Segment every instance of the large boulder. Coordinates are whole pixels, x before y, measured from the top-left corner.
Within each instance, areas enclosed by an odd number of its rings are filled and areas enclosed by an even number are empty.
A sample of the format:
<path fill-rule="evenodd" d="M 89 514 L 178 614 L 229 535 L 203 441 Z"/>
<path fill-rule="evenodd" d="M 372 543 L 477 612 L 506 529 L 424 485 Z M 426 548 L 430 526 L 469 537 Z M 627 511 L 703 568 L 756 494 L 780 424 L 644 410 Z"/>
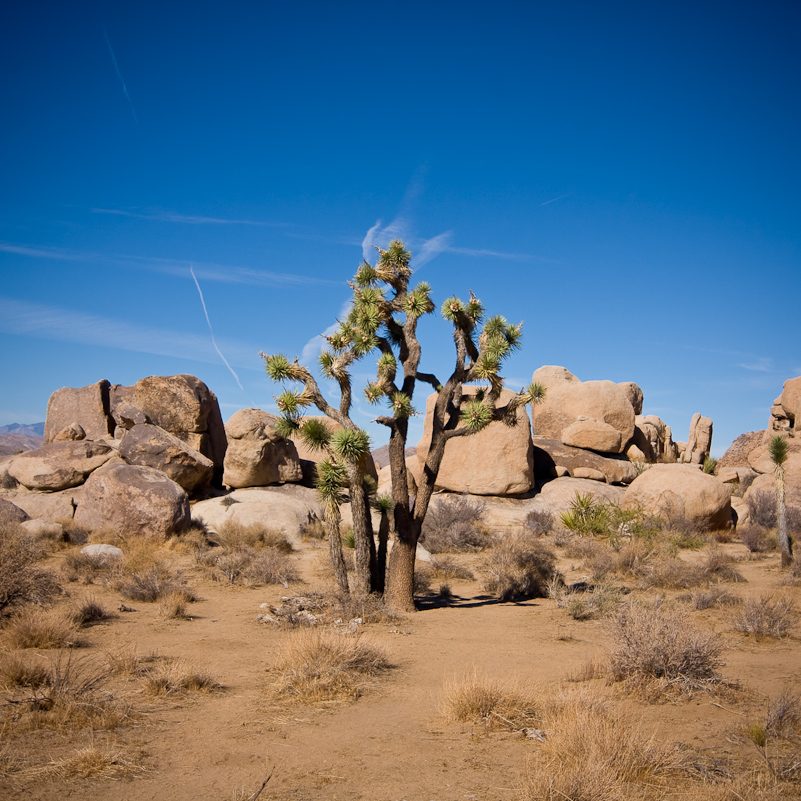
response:
<path fill-rule="evenodd" d="M 227 522 L 235 522 L 242 525 L 261 525 L 268 529 L 282 530 L 289 541 L 295 544 L 300 544 L 304 527 L 316 518 L 322 520 L 323 510 L 316 491 L 306 487 L 290 484 L 270 487 L 238 489 L 224 497 L 200 501 L 193 506 L 193 516 L 214 531 Z"/>
<path fill-rule="evenodd" d="M 84 482 L 87 476 L 106 462 L 115 454 L 111 447 L 103 443 L 84 440 L 51 442 L 34 451 L 28 451 L 13 458 L 7 466 L 7 473 L 20 484 L 29 489 L 44 491 L 56 491 L 76 486 Z"/>
<path fill-rule="evenodd" d="M 656 415 L 636 415 L 635 420 L 635 428 L 632 443 L 627 450 L 627 454 L 632 460 L 675 462 L 678 454 L 675 443 L 673 442 L 671 428 Z"/>
<path fill-rule="evenodd" d="M 801 419 L 801 376 L 786 380 L 781 395 L 773 401 L 766 439 L 776 433 L 787 433 L 792 434 L 799 426 L 799 419 Z"/>
<path fill-rule="evenodd" d="M 603 455 L 587 450 L 568 446 L 557 440 L 535 436 L 533 440 L 534 468 L 535 477 L 539 480 L 548 480 L 562 475 L 575 476 L 575 470 L 589 469 L 599 471 L 608 484 L 630 484 L 637 476 L 637 468 L 623 455 Z"/>
<path fill-rule="evenodd" d="M 109 382 L 105 379 L 93 384 L 79 388 L 62 388 L 54 392 L 49 399 L 44 434 L 44 444 L 52 443 L 60 433 L 74 424 L 79 426 L 84 432 L 87 439 L 96 440 L 106 437 L 113 433 L 114 424 L 109 412 Z"/>
<path fill-rule="evenodd" d="M 528 492 L 533 487 L 533 453 L 530 424 L 524 406 L 517 409 L 517 425 L 508 426 L 501 422 L 494 422 L 476 434 L 451 439 L 447 442 L 436 482 L 436 488 L 457 492 L 498 496 L 515 495 Z M 433 394 L 428 397 L 423 436 L 417 447 L 416 455 L 420 471 L 425 464 L 431 442 L 433 414 L 437 396 Z M 515 395 L 509 390 L 502 390 L 498 403 L 499 407 L 505 404 Z M 465 387 L 464 398 L 468 399 L 477 392 L 477 387 Z"/>
<path fill-rule="evenodd" d="M 24 510 L 8 500 L 0 499 L 0 524 L 17 523 L 22 523 L 32 518 L 28 515 Z"/>
<path fill-rule="evenodd" d="M 536 497 L 538 501 L 536 508 L 545 509 L 556 517 L 563 512 L 569 510 L 577 494 L 589 495 L 599 503 L 620 503 L 626 491 L 623 487 L 613 486 L 596 481 L 582 478 L 562 477 L 545 483 Z"/>
<path fill-rule="evenodd" d="M 130 464 L 154 468 L 164 473 L 189 493 L 210 483 L 213 473 L 213 464 L 211 460 L 174 435 L 155 425 L 145 423 L 135 425 L 126 432 L 120 443 L 120 455 Z"/>
<path fill-rule="evenodd" d="M 299 440 L 293 441 L 300 461 L 303 474 L 303 482 L 312 486 L 316 478 L 316 468 L 318 463 L 327 458 L 326 453 L 318 449 L 311 449 Z M 328 427 L 334 433 L 343 427 L 340 424 L 326 416 L 310 416 L 305 416 L 305 420 L 318 420 Z M 371 454 L 367 455 L 365 467 L 366 473 L 377 481 L 378 475 L 374 460 Z"/>
<path fill-rule="evenodd" d="M 686 521 L 702 531 L 720 530 L 729 527 L 732 519 L 729 489 L 714 476 L 704 473 L 695 466 L 679 464 L 658 464 L 644 471 L 626 490 L 622 504 L 624 508 L 642 507 L 647 514 L 659 514 L 670 521 Z"/>
<path fill-rule="evenodd" d="M 188 528 L 191 521 L 190 509 L 187 494 L 180 486 L 162 472 L 153 468 L 116 462 L 95 471 L 84 485 L 74 517 L 77 524 L 93 530 L 108 528 L 123 536 L 139 536 L 157 539 L 164 539 Z"/>
<path fill-rule="evenodd" d="M 602 453 L 620 453 L 621 447 L 621 433 L 612 426 L 604 422 L 592 419 L 580 418 L 562 431 L 561 441 L 566 445 Z"/>
<path fill-rule="evenodd" d="M 763 442 L 764 429 L 759 431 L 753 431 L 742 434 L 734 440 L 722 457 L 718 461 L 718 468 L 744 468 L 749 467 L 749 454 Z"/>
<path fill-rule="evenodd" d="M 636 415 L 641 415 L 644 401 L 644 394 L 642 389 L 635 382 L 621 382 L 617 384 L 625 394 L 632 406 Z"/>
<path fill-rule="evenodd" d="M 775 465 L 770 457 L 768 443 L 763 443 L 752 449 L 748 455 L 748 465 L 755 471 L 760 474 L 772 473 Z M 786 440 L 788 447 L 788 464 L 791 460 L 794 462 L 796 458 L 801 457 L 801 440 L 797 438 L 788 438 Z M 788 475 L 787 465 L 784 466 Z"/>
<path fill-rule="evenodd" d="M 576 422 L 584 418 L 607 424 L 620 433 L 620 443 L 613 452 L 624 453 L 633 436 L 635 412 L 627 390 L 609 380 L 583 382 L 563 367 L 545 365 L 534 372 L 532 380 L 543 385 L 546 391 L 543 403 L 532 404 L 532 416 L 533 430 L 536 435 L 552 439 L 562 440 L 563 431 Z"/>
<path fill-rule="evenodd" d="M 304 480 L 298 452 L 294 443 L 276 434 L 274 428 L 276 417 L 268 412 L 257 409 L 245 409 L 235 413 L 225 426 L 228 442 L 224 463 L 223 483 L 232 488 L 240 488 L 299 482 Z"/>
<path fill-rule="evenodd" d="M 181 374 L 170 376 L 152 376 L 141 379 L 134 385 L 132 395 L 116 388 L 114 395 L 118 403 L 125 403 L 127 412 L 131 414 L 131 408 L 141 411 L 149 421 L 182 440 L 211 460 L 214 465 L 214 479 L 221 484 L 224 460 L 227 444 L 225 430 L 216 397 L 201 380 L 191 375 Z M 122 413 L 117 409 L 114 413 L 121 417 Z"/>
<path fill-rule="evenodd" d="M 22 488 L 8 494 L 7 499 L 20 508 L 32 518 L 55 523 L 72 519 L 79 499 L 83 490 L 83 485 L 61 491 L 49 492 L 28 491 Z"/>
<path fill-rule="evenodd" d="M 681 463 L 703 465 L 706 458 L 710 455 L 713 429 L 713 423 L 711 419 L 696 412 L 691 421 L 688 439 L 681 456 Z"/>

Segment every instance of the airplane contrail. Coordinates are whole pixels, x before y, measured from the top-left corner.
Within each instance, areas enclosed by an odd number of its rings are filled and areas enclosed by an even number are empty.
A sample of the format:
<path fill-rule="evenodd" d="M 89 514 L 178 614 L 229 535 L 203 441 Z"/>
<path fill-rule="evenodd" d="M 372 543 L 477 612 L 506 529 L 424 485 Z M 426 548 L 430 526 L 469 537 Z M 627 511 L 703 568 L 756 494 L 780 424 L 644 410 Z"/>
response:
<path fill-rule="evenodd" d="M 217 345 L 213 332 L 203 294 L 192 267 L 190 265 L 190 272 L 197 288 L 210 332 L 213 345 L 220 357 L 235 379 L 240 389 L 244 390 L 244 389 L 237 375 L 224 356 Z"/>
<path fill-rule="evenodd" d="M 121 82 L 125 96 L 128 101 L 132 111 L 137 127 L 139 127 L 139 121 L 133 104 L 122 76 L 111 44 L 109 38 L 105 29 L 103 30 L 104 35 L 115 70 Z"/>

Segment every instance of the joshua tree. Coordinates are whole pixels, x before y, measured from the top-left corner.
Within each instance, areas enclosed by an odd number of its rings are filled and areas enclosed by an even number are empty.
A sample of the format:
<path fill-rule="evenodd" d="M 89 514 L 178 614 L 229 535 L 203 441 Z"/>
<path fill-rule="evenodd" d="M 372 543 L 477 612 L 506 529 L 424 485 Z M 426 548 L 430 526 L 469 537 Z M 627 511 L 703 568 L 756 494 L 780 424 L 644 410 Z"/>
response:
<path fill-rule="evenodd" d="M 394 608 L 412 612 L 416 547 L 448 439 L 475 434 L 496 420 L 514 426 L 519 408 L 544 398 L 544 388 L 533 384 L 498 406 L 503 383 L 500 365 L 521 343 L 521 328 L 496 315 L 485 320 L 483 306 L 471 291 L 469 302 L 452 297 L 443 302 L 440 313 L 454 326 L 455 369 L 445 382 L 419 369 L 422 352 L 417 336 L 418 319 L 434 310 L 429 284 L 422 282 L 409 289 L 411 256 L 400 240 L 393 240 L 385 251 L 377 247 L 379 257 L 375 267 L 364 260 L 351 283 L 353 297 L 350 309 L 319 358 L 322 375 L 338 383 L 340 394 L 338 407 L 327 403 L 309 369 L 281 355 L 263 355 L 268 376 L 275 381 L 295 381 L 302 389 L 285 391 L 275 399 L 283 415 L 276 427 L 278 434 L 298 437 L 306 444 L 326 451 L 326 458 L 319 464 L 317 485 L 325 502 L 325 516 L 335 574 L 342 589 L 349 590 L 339 538 L 340 505 L 346 488 L 352 508 L 356 565 L 353 593 L 383 592 L 386 603 Z M 350 419 L 353 390 L 349 366 L 371 353 L 378 355 L 376 379 L 363 389 L 369 403 L 385 402 L 389 409 L 375 420 L 389 429 L 389 454 L 393 497 L 375 502 L 383 515 L 377 553 L 370 514 L 371 487 L 364 477 L 370 437 Z M 432 437 L 415 500 L 410 503 L 405 454 L 409 417 L 415 413 L 411 401 L 418 381 L 427 384 L 438 394 L 432 418 Z M 334 433 L 319 420 L 303 418 L 303 410 L 313 405 L 343 428 Z M 383 579 L 390 509 L 396 532 L 385 585 Z M 464 395 L 465 383 L 485 382 L 474 394 Z"/>
<path fill-rule="evenodd" d="M 787 526 L 785 492 L 785 472 L 784 465 L 788 457 L 788 447 L 787 440 L 781 435 L 777 434 L 772 437 L 768 446 L 770 458 L 774 465 L 774 471 L 776 482 L 776 496 L 777 528 L 782 567 L 788 567 L 793 562 L 792 545 L 788 533 Z"/>

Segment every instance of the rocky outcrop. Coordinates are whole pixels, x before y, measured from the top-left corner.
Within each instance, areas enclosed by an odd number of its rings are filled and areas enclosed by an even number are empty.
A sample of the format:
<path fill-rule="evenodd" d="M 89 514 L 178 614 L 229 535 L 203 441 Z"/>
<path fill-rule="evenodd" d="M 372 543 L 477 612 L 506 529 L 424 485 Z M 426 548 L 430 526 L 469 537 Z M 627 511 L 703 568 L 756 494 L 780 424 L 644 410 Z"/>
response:
<path fill-rule="evenodd" d="M 621 433 L 612 426 L 604 422 L 592 419 L 581 418 L 562 430 L 561 441 L 566 445 L 602 453 L 621 453 Z"/>
<path fill-rule="evenodd" d="M 7 499 L 26 512 L 31 518 L 44 520 L 50 522 L 58 522 L 72 519 L 83 488 L 82 486 L 54 492 L 47 492 L 27 491 L 21 488 L 14 492 L 8 493 Z"/>
<path fill-rule="evenodd" d="M 633 437 L 635 412 L 629 397 L 630 391 L 611 381 L 591 381 L 583 382 L 563 367 L 545 366 L 534 372 L 532 380 L 543 385 L 547 391 L 543 403 L 531 405 L 534 435 L 562 441 L 563 431 L 582 418 L 607 424 L 620 433 L 620 443 L 613 452 L 623 453 Z"/>
<path fill-rule="evenodd" d="M 658 462 L 676 462 L 679 454 L 673 441 L 671 428 L 656 415 L 636 415 L 635 420 L 635 428 L 632 443 L 626 451 L 629 458 L 635 461 Z"/>
<path fill-rule="evenodd" d="M 696 412 L 691 421 L 688 439 L 681 455 L 681 463 L 688 464 L 703 465 L 706 458 L 710 455 L 713 429 L 713 423 L 710 418 L 702 416 Z"/>
<path fill-rule="evenodd" d="M 103 467 L 92 474 L 83 486 L 74 518 L 77 524 L 92 530 L 110 528 L 122 536 L 137 536 L 164 539 L 188 528 L 191 520 L 187 494 L 182 488 L 163 473 L 153 468 L 116 462 Z"/>
<path fill-rule="evenodd" d="M 213 464 L 211 460 L 182 440 L 156 425 L 144 423 L 135 425 L 126 432 L 120 443 L 120 454 L 129 464 L 150 467 L 161 471 L 189 493 L 210 483 L 213 473 Z"/>
<path fill-rule="evenodd" d="M 8 475 L 28 489 L 46 491 L 55 491 L 77 486 L 85 481 L 87 476 L 110 459 L 114 452 L 109 446 L 101 442 L 81 441 L 64 441 L 47 444 L 36 450 L 23 453 L 12 458 L 6 468 Z"/>
<path fill-rule="evenodd" d="M 54 392 L 49 399 L 44 434 L 44 444 L 54 442 L 58 434 L 74 424 L 79 425 L 84 432 L 87 439 L 99 440 L 112 435 L 114 425 L 109 413 L 109 392 L 110 384 L 106 379 L 93 384 L 79 388 L 62 388 Z"/>
<path fill-rule="evenodd" d="M 622 504 L 624 508 L 641 507 L 648 514 L 658 514 L 670 521 L 686 521 L 702 531 L 710 531 L 730 527 L 732 519 L 729 490 L 714 476 L 704 473 L 692 465 L 672 464 L 657 464 L 643 472 L 626 490 Z"/>
<path fill-rule="evenodd" d="M 642 389 L 635 382 L 620 382 L 618 385 L 624 393 L 633 407 L 635 415 L 641 415 L 644 401 L 644 394 Z"/>
<path fill-rule="evenodd" d="M 78 422 L 74 422 L 64 428 L 55 435 L 53 439 L 54 442 L 65 441 L 80 441 L 86 439 L 86 433 L 82 426 Z"/>
<path fill-rule="evenodd" d="M 290 542 L 300 544 L 304 527 L 315 518 L 322 519 L 323 512 L 316 490 L 296 485 L 284 485 L 272 487 L 239 489 L 224 497 L 200 501 L 193 506 L 194 517 L 205 524 L 213 531 L 230 521 L 245 525 L 260 525 L 276 531 L 281 530 Z"/>
<path fill-rule="evenodd" d="M 17 523 L 23 523 L 31 518 L 25 511 L 8 500 L 0 499 L 0 524 Z"/>
<path fill-rule="evenodd" d="M 533 441 L 534 472 L 536 480 L 547 481 L 562 475 L 581 477 L 574 471 L 587 469 L 599 472 L 608 484 L 629 484 L 637 477 L 637 469 L 627 458 L 621 455 L 616 456 L 602 455 L 594 452 L 568 446 L 557 440 L 534 436 Z"/>
<path fill-rule="evenodd" d="M 785 491 L 786 503 L 791 506 L 801 507 L 801 442 L 796 438 L 788 438 L 788 458 L 784 465 Z M 767 453 L 767 446 L 763 445 L 751 452 L 749 459 L 759 474 L 753 481 L 744 496 L 747 501 L 752 493 L 765 491 L 773 494 L 776 490 L 776 477 L 773 471 L 774 466 Z"/>
<path fill-rule="evenodd" d="M 478 433 L 448 440 L 436 483 L 437 488 L 455 492 L 465 492 L 478 495 L 514 495 L 528 492 L 533 487 L 533 452 L 530 426 L 524 406 L 517 410 L 517 425 L 507 426 L 500 422 L 494 422 Z M 420 471 L 424 465 L 431 442 L 432 430 L 432 418 L 437 395 L 432 393 L 427 401 L 423 436 L 417 447 L 416 456 Z M 502 390 L 498 405 L 504 405 L 515 395 L 509 390 Z M 464 398 L 468 398 L 475 394 L 477 387 L 465 387 Z"/>
<path fill-rule="evenodd" d="M 777 433 L 794 434 L 799 426 L 798 422 L 801 417 L 801 376 L 786 380 L 781 395 L 774 400 L 767 431 L 767 438 Z"/>
<path fill-rule="evenodd" d="M 729 468 L 742 468 L 749 467 L 749 463 L 748 458 L 750 453 L 763 442 L 765 430 L 753 431 L 742 434 L 734 440 L 725 453 L 718 461 L 718 469 Z"/>
<path fill-rule="evenodd" d="M 143 413 L 149 421 L 182 440 L 211 460 L 214 464 L 215 478 L 221 482 L 227 441 L 217 399 L 204 383 L 194 376 L 182 374 L 170 376 L 152 376 L 141 379 L 134 385 L 132 400 L 126 402 Z M 118 389 L 115 396 L 123 400 L 130 396 Z"/>
<path fill-rule="evenodd" d="M 274 430 L 275 416 L 259 409 L 245 409 L 235 413 L 225 426 L 228 442 L 224 465 L 223 482 L 230 488 L 241 488 L 263 486 L 275 484 L 301 482 L 303 475 L 299 455 L 294 443 L 278 435 Z"/>
<path fill-rule="evenodd" d="M 748 465 L 755 471 L 760 474 L 772 473 L 774 469 L 774 464 L 770 457 L 768 443 L 762 443 L 750 451 L 748 455 Z M 796 457 L 801 456 L 801 439 L 786 437 L 788 449 L 788 463 L 792 460 L 794 463 Z M 785 464 L 785 471 L 788 472 Z"/>

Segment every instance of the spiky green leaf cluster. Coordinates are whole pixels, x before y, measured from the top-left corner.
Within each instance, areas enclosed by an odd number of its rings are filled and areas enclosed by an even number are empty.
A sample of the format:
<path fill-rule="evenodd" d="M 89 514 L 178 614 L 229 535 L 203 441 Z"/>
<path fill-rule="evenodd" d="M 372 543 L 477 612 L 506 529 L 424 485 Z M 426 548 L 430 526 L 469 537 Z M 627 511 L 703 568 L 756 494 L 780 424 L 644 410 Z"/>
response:
<path fill-rule="evenodd" d="M 489 425 L 492 420 L 492 410 L 486 405 L 478 400 L 469 400 L 463 404 L 460 413 L 461 422 L 472 432 L 477 432 Z"/>
<path fill-rule="evenodd" d="M 359 268 L 355 277 L 355 282 L 358 287 L 363 288 L 375 285 L 375 283 L 379 280 L 375 268 L 366 261 L 363 261 Z"/>
<path fill-rule="evenodd" d="M 318 358 L 318 361 L 320 365 L 321 371 L 326 378 L 334 378 L 334 368 L 336 361 L 336 357 L 329 351 L 322 351 Z"/>
<path fill-rule="evenodd" d="M 546 389 L 544 385 L 538 382 L 534 382 L 525 388 L 525 392 L 528 396 L 528 402 L 536 405 L 544 402 L 546 395 Z"/>
<path fill-rule="evenodd" d="M 299 435 L 303 444 L 312 450 L 321 450 L 327 447 L 332 437 L 332 431 L 321 419 L 311 418 L 303 421 L 299 429 Z"/>
<path fill-rule="evenodd" d="M 391 496 L 383 494 L 381 495 L 377 495 L 373 501 L 373 507 L 382 514 L 390 514 L 394 507 L 394 503 Z"/>
<path fill-rule="evenodd" d="M 270 355 L 262 354 L 265 364 L 265 369 L 268 376 L 271 380 L 278 382 L 289 380 L 298 380 L 302 374 L 302 368 L 295 362 L 290 362 L 287 357 L 282 354 L 278 354 Z"/>
<path fill-rule="evenodd" d="M 404 243 L 398 239 L 393 239 L 389 244 L 386 250 L 380 252 L 379 265 L 383 268 L 393 268 L 401 272 L 408 272 L 408 266 L 411 259 L 411 253 L 405 249 Z"/>
<path fill-rule="evenodd" d="M 335 432 L 331 438 L 330 444 L 335 453 L 343 459 L 351 461 L 358 461 L 368 454 L 370 449 L 370 438 L 366 431 L 360 430 L 355 431 L 343 428 Z"/>
<path fill-rule="evenodd" d="M 300 409 L 311 405 L 311 398 L 304 392 L 299 393 L 287 390 L 275 398 L 278 407 L 283 414 L 289 417 L 297 416 L 300 412 Z"/>
<path fill-rule="evenodd" d="M 403 309 L 407 316 L 411 318 L 418 318 L 423 315 L 431 312 L 435 308 L 433 303 L 430 298 L 430 286 L 425 282 L 420 282 L 412 291 L 408 293 L 404 301 Z"/>
<path fill-rule="evenodd" d="M 456 297 L 452 296 L 444 301 L 441 307 L 441 313 L 444 318 L 450 322 L 457 323 L 464 312 L 464 305 L 462 301 Z"/>
<path fill-rule="evenodd" d="M 789 450 L 786 438 L 779 434 L 772 437 L 768 445 L 768 450 L 771 461 L 778 467 L 782 467 L 787 460 Z"/>
<path fill-rule="evenodd" d="M 402 392 L 398 391 L 398 392 L 393 393 L 390 399 L 390 403 L 394 415 L 399 418 L 410 417 L 415 413 L 409 396 Z"/>
<path fill-rule="evenodd" d="M 321 497 L 326 503 L 338 505 L 343 501 L 343 490 L 348 485 L 346 467 L 342 462 L 325 459 L 317 463 L 315 485 Z"/>
<path fill-rule="evenodd" d="M 364 393 L 366 398 L 371 404 L 375 404 L 380 398 L 384 396 L 385 391 L 381 383 L 377 382 L 370 382 L 364 389 Z"/>
<path fill-rule="evenodd" d="M 291 417 L 276 417 L 274 425 L 274 430 L 277 435 L 286 439 L 292 438 L 298 430 L 299 424 L 297 420 Z"/>
<path fill-rule="evenodd" d="M 465 305 L 465 314 L 474 324 L 480 321 L 484 313 L 484 309 L 483 304 L 471 293 L 471 300 Z"/>
<path fill-rule="evenodd" d="M 390 378 L 394 375 L 397 368 L 397 361 L 395 357 L 392 353 L 383 353 L 377 362 L 378 375 L 383 378 Z"/>
<path fill-rule="evenodd" d="M 500 366 L 499 359 L 490 353 L 486 352 L 480 355 L 475 365 L 475 373 L 478 378 L 482 380 L 491 380 L 496 377 Z"/>

